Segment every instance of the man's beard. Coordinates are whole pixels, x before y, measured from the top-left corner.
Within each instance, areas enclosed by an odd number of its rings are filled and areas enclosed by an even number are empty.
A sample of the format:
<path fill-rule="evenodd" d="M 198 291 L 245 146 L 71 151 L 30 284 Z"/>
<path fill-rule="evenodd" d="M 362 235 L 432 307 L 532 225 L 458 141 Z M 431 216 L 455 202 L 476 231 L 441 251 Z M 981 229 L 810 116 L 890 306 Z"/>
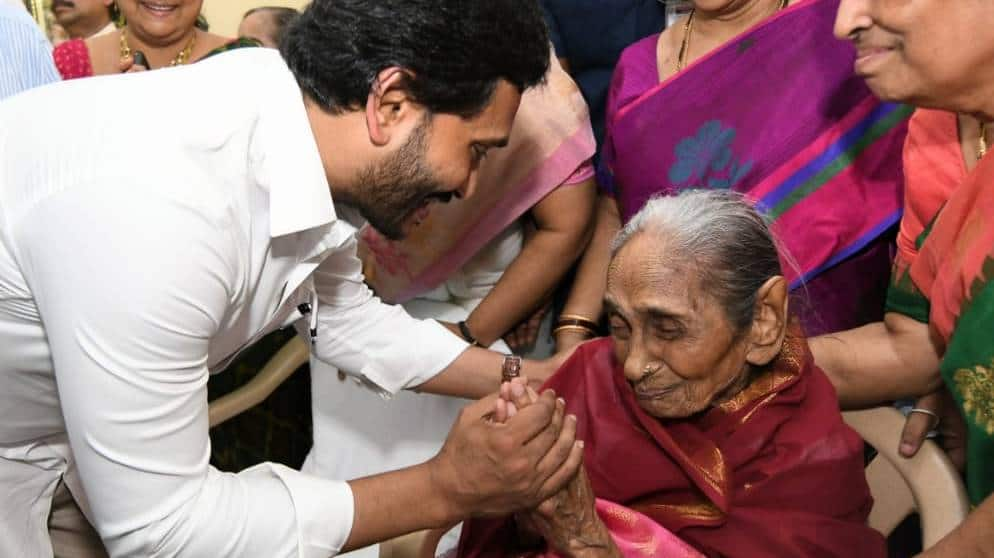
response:
<path fill-rule="evenodd" d="M 368 166 L 360 172 L 351 196 L 342 202 L 355 206 L 372 227 L 391 240 L 401 240 L 405 235 L 404 226 L 409 217 L 429 198 L 436 198 L 446 203 L 454 195 L 446 192 L 426 164 L 428 123 L 424 121 L 418 126 L 400 149 L 381 164 Z"/>

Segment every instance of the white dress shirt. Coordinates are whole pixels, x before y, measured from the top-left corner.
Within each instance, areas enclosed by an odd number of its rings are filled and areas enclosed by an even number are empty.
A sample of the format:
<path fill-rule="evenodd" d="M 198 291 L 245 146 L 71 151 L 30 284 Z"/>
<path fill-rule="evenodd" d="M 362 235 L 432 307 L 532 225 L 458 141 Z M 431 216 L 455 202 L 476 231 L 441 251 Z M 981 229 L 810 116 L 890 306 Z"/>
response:
<path fill-rule="evenodd" d="M 237 352 L 270 330 L 300 320 L 302 302 L 317 308 L 315 355 L 387 393 L 417 386 L 448 366 L 467 346 L 437 323 L 418 321 L 376 299 L 364 285 L 351 231 L 336 218 L 328 186 L 297 84 L 276 50 L 242 48 L 187 67 L 67 82 L 41 88 L 0 103 L 0 405 L 0 495 L 0 556 L 50 556 L 45 526 L 52 490 L 63 477 L 114 556 L 327 556 L 338 552 L 352 529 L 353 499 L 347 483 L 311 477 L 279 465 L 263 464 L 237 475 L 210 468 L 206 391 L 208 372 L 220 369 Z"/>

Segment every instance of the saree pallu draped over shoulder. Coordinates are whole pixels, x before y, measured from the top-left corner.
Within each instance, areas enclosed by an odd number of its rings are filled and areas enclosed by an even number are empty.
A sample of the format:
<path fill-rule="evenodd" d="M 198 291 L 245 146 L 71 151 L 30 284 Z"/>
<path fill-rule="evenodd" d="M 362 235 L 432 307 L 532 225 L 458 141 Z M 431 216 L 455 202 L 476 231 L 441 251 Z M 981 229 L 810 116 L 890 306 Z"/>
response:
<path fill-rule="evenodd" d="M 977 505 L 994 492 L 994 219 L 994 157 L 986 156 L 968 175 L 953 189 L 946 188 L 947 198 L 936 216 L 925 226 L 909 254 L 901 253 L 895 267 L 899 271 L 888 302 L 890 309 L 927 322 L 944 350 L 940 370 L 944 380 L 959 405 L 968 425 L 966 479 L 968 492 L 972 502 Z M 936 184 L 921 184 L 921 188 L 908 189 L 909 204 L 929 208 L 935 207 Z M 947 115 L 948 144 L 957 148 L 950 153 L 960 158 L 954 115 Z"/>
<path fill-rule="evenodd" d="M 660 84 L 653 64 L 651 87 L 645 65 L 651 44 L 636 44 L 641 56 L 623 57 L 613 81 L 608 111 L 608 131 L 600 180 L 617 198 L 623 221 L 633 216 L 651 196 L 696 188 L 721 188 L 742 192 L 767 214 L 786 251 L 796 263 L 783 266 L 792 289 L 808 284 L 814 310 L 831 315 L 833 302 L 856 305 L 873 303 L 858 291 L 843 302 L 827 293 L 834 289 L 861 290 L 868 281 L 866 265 L 844 277 L 833 276 L 831 288 L 818 290 L 812 281 L 846 260 L 870 249 L 900 219 L 903 176 L 900 156 L 911 108 L 878 101 L 853 71 L 855 53 L 850 43 L 837 40 L 831 33 L 839 0 L 807 0 L 780 12 Z M 881 247 L 877 314 L 860 320 L 832 319 L 820 331 L 851 327 L 880 317 L 889 264 L 889 246 Z"/>
<path fill-rule="evenodd" d="M 707 556 L 756 557 L 808 556 L 883 557 L 886 553 L 883 537 L 865 524 L 872 502 L 865 479 L 862 439 L 842 422 L 833 388 L 813 362 L 804 339 L 790 336 L 778 360 L 757 374 L 748 387 L 732 399 L 695 416 L 677 420 L 659 420 L 642 411 L 613 354 L 611 339 L 598 340 L 581 346 L 547 384 L 567 401 L 567 411 L 578 416 L 577 438 L 585 441 L 584 465 L 596 497 L 625 507 L 635 518 L 650 521 Z M 473 558 L 521 555 L 512 546 L 516 536 L 512 520 L 473 520 L 464 527 L 459 556 Z M 684 556 L 680 542 L 664 536 L 644 537 L 640 545 L 611 530 L 625 556 Z"/>
<path fill-rule="evenodd" d="M 545 84 L 529 89 L 523 94 L 507 146 L 492 151 L 480 166 L 476 191 L 472 197 L 433 207 L 430 214 L 402 240 L 392 241 L 365 224 L 359 234 L 359 251 L 366 281 L 383 300 L 393 303 L 402 303 L 440 285 L 492 240 L 555 189 L 570 180 L 592 157 L 596 147 L 587 107 L 577 87 L 553 56 Z"/>

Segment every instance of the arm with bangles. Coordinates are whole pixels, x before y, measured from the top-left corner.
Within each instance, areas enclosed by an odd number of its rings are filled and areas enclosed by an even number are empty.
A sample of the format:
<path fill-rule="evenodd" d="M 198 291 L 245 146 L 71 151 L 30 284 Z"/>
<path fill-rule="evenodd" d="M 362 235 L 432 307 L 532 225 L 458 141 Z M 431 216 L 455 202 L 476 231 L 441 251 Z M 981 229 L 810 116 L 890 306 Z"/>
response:
<path fill-rule="evenodd" d="M 581 317 L 595 324 L 599 322 L 602 311 L 602 302 L 606 287 L 608 265 L 610 261 L 610 244 L 621 227 L 621 219 L 617 204 L 613 197 L 603 194 L 598 195 L 594 229 L 590 243 L 579 264 L 572 288 L 562 312 L 562 316 Z M 597 335 L 597 331 L 589 331 L 580 326 L 573 326 L 560 329 L 555 334 L 557 351 L 561 351 L 574 347 L 580 343 Z"/>
<path fill-rule="evenodd" d="M 488 346 L 505 335 L 539 308 L 543 300 L 552 292 L 587 246 L 592 232 L 595 191 L 594 182 L 591 178 L 575 184 L 565 184 L 557 188 L 532 208 L 531 213 L 536 226 L 535 232 L 527 239 L 521 252 L 504 272 L 494 287 L 464 322 L 464 327 L 479 345 Z M 448 326 L 465 339 L 458 327 Z"/>

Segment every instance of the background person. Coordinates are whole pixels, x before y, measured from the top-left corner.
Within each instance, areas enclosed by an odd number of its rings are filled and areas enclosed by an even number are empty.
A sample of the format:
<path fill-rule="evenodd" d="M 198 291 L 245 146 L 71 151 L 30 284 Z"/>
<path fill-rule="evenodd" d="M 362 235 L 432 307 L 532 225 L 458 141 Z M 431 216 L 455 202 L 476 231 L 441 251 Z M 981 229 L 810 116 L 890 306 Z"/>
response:
<path fill-rule="evenodd" d="M 51 46 L 19 0 L 0 1 L 0 100 L 31 88 L 60 80 L 51 59 Z"/>
<path fill-rule="evenodd" d="M 111 33 L 116 29 L 114 22 L 119 15 L 115 0 L 52 0 L 51 9 L 57 22 L 65 31 L 70 39 L 86 39 Z"/>
<path fill-rule="evenodd" d="M 812 335 L 867 323 L 881 317 L 891 258 L 891 230 L 901 214 L 902 173 L 900 155 L 910 108 L 879 102 L 851 72 L 854 51 L 831 35 L 838 0 L 811 0 L 792 6 L 785 0 L 718 1 L 693 3 L 696 9 L 660 34 L 648 37 L 626 49 L 616 69 L 608 102 L 608 129 L 600 181 L 606 195 L 599 201 L 597 227 L 566 306 L 596 322 L 600 309 L 610 237 L 652 196 L 696 188 L 728 189 L 749 194 L 774 221 L 773 228 L 797 264 L 784 267 L 791 289 L 799 294 L 794 310 L 806 332 Z M 582 340 L 574 336 L 557 339 L 567 347 Z"/>
<path fill-rule="evenodd" d="M 237 35 L 258 41 L 262 46 L 270 48 L 278 48 L 287 27 L 299 14 L 296 9 L 285 7 L 258 7 L 246 12 L 238 28 Z"/>
<path fill-rule="evenodd" d="M 167 4 L 143 0 L 117 0 L 125 25 L 116 31 L 87 39 L 74 39 L 58 44 L 53 53 L 57 68 L 64 79 L 68 79 L 113 74 L 136 70 L 178 66 L 193 62 L 225 49 L 249 45 L 202 30 L 197 27 L 203 0 L 178 0 Z M 142 53 L 148 65 L 134 64 L 137 51 Z"/>

